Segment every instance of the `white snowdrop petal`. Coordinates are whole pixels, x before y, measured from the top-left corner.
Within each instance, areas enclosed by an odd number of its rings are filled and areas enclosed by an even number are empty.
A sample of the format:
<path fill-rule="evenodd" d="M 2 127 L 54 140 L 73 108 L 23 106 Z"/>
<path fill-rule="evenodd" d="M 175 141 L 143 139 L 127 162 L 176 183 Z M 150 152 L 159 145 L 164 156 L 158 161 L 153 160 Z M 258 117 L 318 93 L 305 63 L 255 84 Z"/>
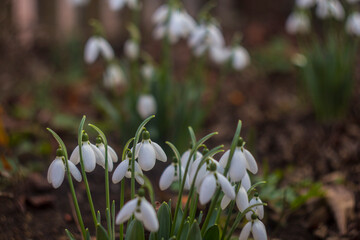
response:
<path fill-rule="evenodd" d="M 187 163 L 189 159 L 190 153 L 191 150 L 189 148 L 188 150 L 184 152 L 180 159 L 181 163 L 181 165 L 185 168 Z M 190 170 L 191 160 L 190 162 L 189 168 Z"/>
<path fill-rule="evenodd" d="M 109 150 L 109 146 L 108 149 L 107 155 L 108 167 L 108 171 L 111 172 L 113 168 L 113 161 Z M 98 148 L 102 154 L 104 158 L 104 167 L 105 165 L 105 160 L 106 162 L 105 155 L 105 146 L 104 144 L 100 144 L 99 146 L 98 144 Z"/>
<path fill-rule="evenodd" d="M 90 144 L 91 147 L 94 152 L 96 161 L 96 163 L 104 168 L 105 168 L 105 161 L 104 157 L 102 153 L 94 144 Z"/>
<path fill-rule="evenodd" d="M 240 71 L 241 70 L 248 66 L 250 62 L 250 57 L 248 51 L 244 48 L 240 46 L 233 48 L 233 57 L 232 62 L 233 68 Z"/>
<path fill-rule="evenodd" d="M 145 119 L 146 118 L 153 114 L 155 114 L 157 109 L 156 101 L 153 95 L 147 94 L 143 94 L 145 95 L 140 95 L 137 104 L 137 110 L 141 118 Z"/>
<path fill-rule="evenodd" d="M 171 164 L 165 169 L 160 178 L 159 185 L 160 189 L 163 191 L 170 187 L 171 183 L 172 184 L 175 172 L 175 170 L 173 164 Z"/>
<path fill-rule="evenodd" d="M 155 151 L 153 147 L 149 142 L 150 141 L 144 141 L 141 146 L 139 151 L 139 155 L 138 160 L 139 164 L 144 171 L 148 171 L 152 169 L 154 167 L 156 159 L 156 156 Z"/>
<path fill-rule="evenodd" d="M 188 43 L 189 46 L 193 48 L 194 47 L 199 45 L 203 40 L 206 36 L 207 32 L 206 27 L 202 25 L 199 25 L 192 33 L 189 38 Z"/>
<path fill-rule="evenodd" d="M 57 156 L 51 163 L 48 169 L 47 175 L 47 179 L 48 183 L 51 183 L 51 171 L 53 170 L 51 170 L 54 164 L 55 160 L 59 159 L 58 158 Z"/>
<path fill-rule="evenodd" d="M 264 215 L 264 206 L 262 205 L 260 205 L 256 207 L 257 211 L 257 214 L 260 219 L 263 219 Z M 257 198 L 256 201 L 258 203 L 262 203 L 261 199 L 259 198 Z"/>
<path fill-rule="evenodd" d="M 64 179 L 65 173 L 65 167 L 61 159 L 57 159 L 55 160 L 54 161 L 53 166 L 52 166 L 50 174 L 51 183 L 54 188 L 58 188 L 62 183 Z"/>
<path fill-rule="evenodd" d="M 91 172 L 95 169 L 96 165 L 95 153 L 94 152 L 88 142 L 83 142 L 82 148 L 82 154 L 84 166 L 85 171 L 87 172 Z"/>
<path fill-rule="evenodd" d="M 189 190 L 190 189 L 190 185 L 189 176 L 188 173 L 185 177 L 185 184 L 184 186 L 185 190 Z M 184 167 L 181 167 L 181 170 L 182 178 L 184 178 L 185 172 L 185 171 Z M 179 174 L 178 175 L 179 177 Z M 178 177 L 177 178 L 178 180 Z"/>
<path fill-rule="evenodd" d="M 137 205 L 138 198 L 135 198 L 126 203 L 123 207 L 118 214 L 116 218 L 116 224 L 120 224 L 126 221 L 131 217 L 135 210 Z"/>
<path fill-rule="evenodd" d="M 247 191 L 250 189 L 251 185 L 250 177 L 249 176 L 247 172 L 246 172 L 244 176 L 241 181 L 241 184 L 245 189 Z"/>
<path fill-rule="evenodd" d="M 236 196 L 236 204 L 239 210 L 242 212 L 248 207 L 249 202 L 247 192 L 243 186 L 241 186 Z"/>
<path fill-rule="evenodd" d="M 76 165 L 80 162 L 79 149 L 78 145 L 73 151 L 71 155 L 70 154 L 70 159 L 68 159 Z"/>
<path fill-rule="evenodd" d="M 68 159 L 68 164 L 70 172 L 76 181 L 81 182 L 82 178 L 82 176 L 80 172 L 76 166 L 70 161 Z"/>
<path fill-rule="evenodd" d="M 224 64 L 229 58 L 231 54 L 231 52 L 226 48 L 222 46 L 212 46 L 214 47 L 210 47 L 210 57 L 213 62 L 217 64 Z"/>
<path fill-rule="evenodd" d="M 247 240 L 250 234 L 251 229 L 252 225 L 252 224 L 253 223 L 249 222 L 247 223 L 246 223 L 241 232 L 239 238 L 239 240 Z"/>
<path fill-rule="evenodd" d="M 231 161 L 230 170 L 229 168 L 229 173 L 231 180 L 232 181 L 236 182 L 241 180 L 244 176 L 246 172 L 246 160 L 243 154 L 239 148 L 237 148 L 234 153 L 234 155 Z"/>
<path fill-rule="evenodd" d="M 244 149 L 244 155 L 246 159 L 247 165 L 247 169 L 254 174 L 256 174 L 258 170 L 258 168 L 255 158 L 253 156 L 248 150 Z"/>
<path fill-rule="evenodd" d="M 153 32 L 153 38 L 157 40 L 162 39 L 164 37 L 166 32 L 166 28 L 162 25 L 157 25 L 159 26 L 156 26 Z"/>
<path fill-rule="evenodd" d="M 110 60 L 114 58 L 114 52 L 111 46 L 107 40 L 101 37 L 99 37 L 98 40 L 99 48 L 102 54 L 105 59 Z"/>
<path fill-rule="evenodd" d="M 218 181 L 221 187 L 223 192 L 231 199 L 234 200 L 236 195 L 233 187 L 229 181 L 222 175 L 217 173 Z"/>
<path fill-rule="evenodd" d="M 141 208 L 142 220 L 146 229 L 147 229 L 151 232 L 156 232 L 159 228 L 159 223 L 157 218 L 156 213 L 153 207 L 146 199 L 142 199 L 141 204 Z"/>
<path fill-rule="evenodd" d="M 222 156 L 219 161 L 219 164 L 224 168 L 226 168 L 227 163 L 229 159 L 230 151 L 231 150 L 227 150 Z"/>
<path fill-rule="evenodd" d="M 231 199 L 226 195 L 224 195 L 221 201 L 221 204 L 220 205 L 222 210 L 224 210 L 228 205 L 231 201 Z"/>
<path fill-rule="evenodd" d="M 156 159 L 161 160 L 159 161 L 165 162 L 167 161 L 167 157 L 165 153 L 161 147 L 156 143 L 152 141 L 151 144 L 154 148 L 156 156 Z"/>
<path fill-rule="evenodd" d="M 126 2 L 125 0 L 109 0 L 109 6 L 111 10 L 115 11 L 119 10 L 123 8 Z"/>
<path fill-rule="evenodd" d="M 159 7 L 154 13 L 152 17 L 152 22 L 156 24 L 162 23 L 165 22 L 169 11 L 169 9 L 167 5 L 163 5 Z"/>
<path fill-rule="evenodd" d="M 114 149 L 110 146 L 108 146 L 108 151 L 110 155 L 113 162 L 118 162 L 118 157 Z"/>
<path fill-rule="evenodd" d="M 99 48 L 98 41 L 96 37 L 90 37 L 86 43 L 85 46 L 84 55 L 84 59 L 86 63 L 90 64 L 94 62 L 96 62 L 95 61 L 99 54 Z"/>
<path fill-rule="evenodd" d="M 128 169 L 129 165 L 129 161 L 130 160 L 126 159 L 120 163 L 115 170 L 112 176 L 112 182 L 116 184 L 117 183 L 121 181 L 124 177 Z"/>
<path fill-rule="evenodd" d="M 141 185 L 143 185 L 144 184 L 143 173 L 139 164 L 135 161 L 135 175 L 136 173 L 135 177 L 136 181 Z"/>
<path fill-rule="evenodd" d="M 216 180 L 213 174 L 208 174 L 204 179 L 201 184 L 199 194 L 199 200 L 202 205 L 203 205 L 209 202 L 214 194 L 216 189 Z"/>
<path fill-rule="evenodd" d="M 265 227 L 263 223 L 259 220 L 255 220 L 253 224 L 252 225 L 252 232 L 254 239 L 255 240 L 267 240 L 267 236 Z"/>

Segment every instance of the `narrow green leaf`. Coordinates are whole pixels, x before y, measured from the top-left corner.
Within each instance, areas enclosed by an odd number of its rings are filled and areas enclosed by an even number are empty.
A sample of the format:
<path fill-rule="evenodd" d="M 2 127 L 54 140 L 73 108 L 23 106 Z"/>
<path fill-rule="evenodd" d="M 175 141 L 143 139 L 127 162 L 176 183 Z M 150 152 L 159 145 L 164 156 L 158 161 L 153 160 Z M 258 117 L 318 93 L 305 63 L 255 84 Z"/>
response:
<path fill-rule="evenodd" d="M 76 240 L 76 239 L 71 232 L 67 229 L 65 229 L 65 231 L 67 235 L 70 240 Z"/>
<path fill-rule="evenodd" d="M 157 239 L 160 240 L 162 239 L 160 238 L 169 239 L 170 235 L 171 228 L 171 224 L 170 209 L 166 202 L 163 202 L 160 207 L 157 213 L 157 215 L 159 222 L 159 227 Z"/>
<path fill-rule="evenodd" d="M 88 227 L 86 230 L 86 240 L 91 240 L 91 236 L 90 235 Z"/>
<path fill-rule="evenodd" d="M 135 219 L 133 220 L 132 220 L 127 229 L 126 233 L 125 240 L 143 240 L 145 239 L 144 234 L 144 230 L 143 226 L 141 222 Z"/>
<path fill-rule="evenodd" d="M 103 226 L 102 226 L 98 223 L 96 230 L 96 239 L 99 240 L 110 240 L 110 239 L 107 232 Z"/>
<path fill-rule="evenodd" d="M 188 128 L 192 143 L 192 146 L 195 147 L 196 143 L 196 139 L 195 134 L 192 128 L 192 127 L 189 126 Z"/>
<path fill-rule="evenodd" d="M 189 232 L 190 227 L 190 223 L 191 222 L 187 221 L 185 223 L 179 239 L 180 240 L 186 240 Z"/>
<path fill-rule="evenodd" d="M 97 222 L 99 222 L 100 224 L 101 220 L 101 215 L 99 209 L 97 212 Z"/>
<path fill-rule="evenodd" d="M 175 229 L 174 233 L 176 234 L 180 226 L 181 221 L 183 216 L 183 212 L 181 208 L 179 208 L 178 213 L 177 217 L 176 215 Z"/>
<path fill-rule="evenodd" d="M 167 141 L 166 140 L 166 144 L 170 146 L 174 153 L 177 160 L 180 160 L 181 157 L 179 151 L 178 150 L 171 142 Z"/>
<path fill-rule="evenodd" d="M 187 240 L 202 240 L 201 233 L 201 231 L 198 223 L 196 222 L 198 221 L 194 221 L 194 222 L 191 227 L 189 231 L 187 236 Z"/>
<path fill-rule="evenodd" d="M 219 240 L 219 229 L 218 225 L 214 225 L 209 228 L 208 229 L 205 233 L 203 240 Z"/>
<path fill-rule="evenodd" d="M 264 184 L 267 182 L 265 181 L 262 181 L 258 182 L 252 185 L 247 192 L 248 194 L 248 195 L 259 185 Z"/>
<path fill-rule="evenodd" d="M 78 145 L 80 149 L 82 145 L 82 140 L 83 128 L 86 118 L 86 116 L 84 115 L 79 125 L 78 134 Z M 79 150 L 81 156 L 81 152 L 79 148 Z"/>

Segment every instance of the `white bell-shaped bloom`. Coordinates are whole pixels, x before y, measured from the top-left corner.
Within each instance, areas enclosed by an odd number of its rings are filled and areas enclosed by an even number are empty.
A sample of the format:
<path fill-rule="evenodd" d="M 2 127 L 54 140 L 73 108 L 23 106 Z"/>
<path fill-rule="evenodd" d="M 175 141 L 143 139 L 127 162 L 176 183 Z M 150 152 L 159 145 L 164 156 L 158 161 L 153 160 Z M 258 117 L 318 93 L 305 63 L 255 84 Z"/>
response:
<path fill-rule="evenodd" d="M 251 221 L 250 221 L 246 224 L 245 225 L 240 234 L 239 239 L 240 240 L 247 240 L 251 232 L 254 240 L 267 240 L 267 238 L 266 229 L 264 225 L 260 220 L 256 219 Z"/>
<path fill-rule="evenodd" d="M 316 15 L 321 19 L 331 18 L 332 17 L 336 19 L 336 20 L 340 20 L 344 19 L 345 15 L 345 12 L 343 7 L 340 2 L 341 1 L 335 0 L 317 0 L 317 2 Z"/>
<path fill-rule="evenodd" d="M 129 155 L 129 152 L 125 160 L 120 163 L 115 170 L 112 177 L 112 180 L 115 184 L 121 181 L 124 177 L 129 178 L 131 178 L 131 152 Z M 135 170 L 134 168 L 135 177 L 136 181 L 141 185 L 145 184 L 144 183 L 144 179 L 142 177 L 143 173 L 137 161 L 135 161 Z"/>
<path fill-rule="evenodd" d="M 154 67 L 151 64 L 147 63 L 148 64 L 144 64 L 141 68 L 141 73 L 143 77 L 146 81 L 150 81 L 153 78 L 155 70 L 154 71 Z"/>
<path fill-rule="evenodd" d="M 348 18 L 346 22 L 346 30 L 348 34 L 351 34 L 356 36 L 360 36 L 360 13 L 358 12 L 353 12 Z"/>
<path fill-rule="evenodd" d="M 90 1 L 91 0 L 69 0 L 70 3 L 75 6 L 83 6 L 87 5 Z"/>
<path fill-rule="evenodd" d="M 126 56 L 131 60 L 136 60 L 138 58 L 139 54 L 139 46 L 137 42 L 134 40 L 130 39 L 126 41 L 124 45 L 124 51 Z"/>
<path fill-rule="evenodd" d="M 302 9 L 306 9 L 310 8 L 315 5 L 316 1 L 317 0 L 296 0 L 296 6 Z"/>
<path fill-rule="evenodd" d="M 141 118 L 144 119 L 156 113 L 157 109 L 157 106 L 156 101 L 153 95 L 147 94 L 142 94 L 144 95 L 140 95 L 137 104 L 137 110 Z"/>
<path fill-rule="evenodd" d="M 123 71 L 119 65 L 115 64 L 111 64 L 109 65 L 108 65 L 105 72 L 103 76 L 103 82 L 105 87 L 111 89 L 117 86 L 120 86 L 125 84 L 126 82 L 125 77 Z"/>
<path fill-rule="evenodd" d="M 121 224 L 128 220 L 134 213 L 135 217 L 135 218 L 143 223 L 145 228 L 151 232 L 156 232 L 159 228 L 159 224 L 157 216 L 155 211 L 153 207 L 143 196 L 143 195 L 144 194 L 140 195 L 140 189 L 139 191 L 139 196 L 131 200 L 125 204 L 118 214 L 116 218 L 116 224 Z"/>
<path fill-rule="evenodd" d="M 62 150 L 58 150 L 57 155 L 58 155 L 52 162 L 49 167 L 48 170 L 47 176 L 47 180 L 54 188 L 58 188 L 62 183 L 64 179 L 65 175 L 66 168 L 64 162 L 65 161 L 63 157 L 62 158 Z M 80 172 L 76 167 L 71 161 L 68 161 L 69 170 L 72 176 L 79 182 L 83 179 Z"/>
<path fill-rule="evenodd" d="M 287 19 L 285 27 L 286 31 L 290 34 L 305 34 L 309 32 L 310 30 L 310 22 L 309 18 L 305 13 L 301 12 L 292 12 Z"/>
<path fill-rule="evenodd" d="M 225 42 L 224 38 L 220 30 L 216 25 L 210 23 L 208 24 L 199 24 L 191 34 L 188 41 L 188 45 L 192 48 L 194 53 L 196 56 L 200 56 L 204 54 L 208 49 L 214 49 L 212 54 L 215 58 L 212 60 L 219 60 L 215 57 L 221 58 L 219 54 L 217 55 L 219 51 L 219 50 L 215 48 L 220 48 L 220 49 L 224 48 Z M 220 54 L 225 56 L 227 55 L 225 54 Z"/>
<path fill-rule="evenodd" d="M 232 158 L 230 162 L 229 174 L 231 181 L 236 182 L 240 181 L 244 176 L 246 172 L 247 162 L 245 157 L 241 149 L 241 147 L 236 147 Z M 229 150 L 224 153 L 224 155 L 220 158 L 219 162 L 221 166 L 225 169 L 227 165 L 229 158 L 230 154 L 230 150 Z"/>
<path fill-rule="evenodd" d="M 141 144 L 136 146 L 136 153 L 135 157 L 139 159 L 138 160 L 139 164 L 142 169 L 142 170 L 147 171 L 151 170 L 154 166 L 157 159 L 163 162 L 167 162 L 167 157 L 165 153 L 161 147 L 156 143 L 155 142 L 150 140 L 150 135 L 148 131 L 144 131 L 142 134 L 143 139 L 141 143 Z"/>
<path fill-rule="evenodd" d="M 203 180 L 200 186 L 199 196 L 199 200 L 201 204 L 205 204 L 209 202 L 213 196 L 218 185 L 220 185 L 221 188 L 225 195 L 226 195 L 232 200 L 236 199 L 235 198 L 235 192 L 229 181 L 221 174 L 217 172 L 216 171 L 216 165 L 211 163 L 210 167 L 210 171 L 206 177 Z"/>
<path fill-rule="evenodd" d="M 126 4 L 126 0 L 108 0 L 109 6 L 111 10 L 116 11 L 121 10 L 124 6 Z"/>
<path fill-rule="evenodd" d="M 242 212 L 249 206 L 249 202 L 247 193 L 246 189 L 242 186 L 240 186 L 239 190 L 236 194 L 236 199 L 235 197 L 236 203 L 236 204 L 240 212 Z M 223 210 L 227 207 L 231 200 L 228 196 L 224 195 L 223 197 L 220 205 Z M 235 190 L 235 187 L 234 188 Z"/>
<path fill-rule="evenodd" d="M 96 165 L 96 161 L 98 154 L 98 152 L 91 146 L 89 140 L 88 142 L 88 137 L 86 133 L 84 133 L 83 135 L 82 148 L 81 146 L 83 160 L 84 168 L 86 172 L 91 172 L 95 169 Z M 79 146 L 77 146 L 73 151 L 71 155 L 69 160 L 75 164 L 75 165 L 79 163 L 80 159 Z M 98 163 L 101 165 L 100 161 Z"/>
<path fill-rule="evenodd" d="M 176 162 L 174 162 L 166 168 L 162 174 L 160 178 L 159 185 L 160 189 L 163 191 L 170 187 L 173 182 L 179 180 L 179 173 L 180 175 L 179 168 L 179 164 Z M 185 183 L 184 188 L 187 190 L 191 189 L 190 188 L 189 179 L 188 173 L 186 176 L 183 175 L 185 175 L 185 171 L 183 167 L 181 167 L 181 174 L 182 180 L 185 177 Z"/>
<path fill-rule="evenodd" d="M 232 57 L 231 62 L 232 66 L 234 69 L 239 71 L 243 69 L 249 65 L 250 63 L 250 56 L 248 52 L 244 47 L 240 46 L 237 46 L 232 49 Z"/>
<path fill-rule="evenodd" d="M 188 169 L 190 170 L 191 168 L 192 163 L 197 159 L 202 157 L 203 155 L 198 151 L 196 151 L 196 156 L 194 156 L 190 159 L 189 158 L 191 153 L 191 149 L 186 150 L 182 155 L 181 158 L 180 162 L 181 160 L 181 164 L 185 169 L 186 167 L 186 166 L 189 160 L 190 160 L 189 167 Z"/>
<path fill-rule="evenodd" d="M 223 64 L 229 60 L 231 56 L 231 50 L 228 48 L 221 46 L 214 46 L 209 49 L 209 51 L 210 59 L 215 63 L 221 65 Z"/>
<path fill-rule="evenodd" d="M 94 153 L 97 148 L 100 152 L 102 157 L 100 160 L 98 154 L 96 154 L 96 162 L 105 169 L 105 146 L 102 142 L 101 138 L 98 137 L 97 140 L 96 146 L 92 144 L 91 145 L 94 151 Z M 113 162 L 117 162 L 118 161 L 118 157 L 116 153 L 112 147 L 108 145 L 108 171 L 111 172 L 113 168 Z"/>
<path fill-rule="evenodd" d="M 154 13 L 152 17 L 152 22 L 157 25 L 162 24 L 165 22 L 166 22 L 169 12 L 169 8 L 167 4 L 163 4 L 165 5 L 162 5 L 158 8 L 157 9 Z"/>
<path fill-rule="evenodd" d="M 251 187 L 251 181 L 248 173 L 246 172 L 244 176 L 241 181 L 241 184 L 245 189 L 247 192 Z"/>
<path fill-rule="evenodd" d="M 259 205 L 252 208 L 252 209 L 259 218 L 259 219 L 263 219 L 264 215 L 264 207 L 263 205 Z M 262 203 L 262 202 L 257 193 L 256 193 L 252 199 L 250 200 L 249 205 L 250 206 L 256 204 Z M 247 218 L 250 219 L 253 212 L 251 211 L 249 211 L 246 215 Z"/>
<path fill-rule="evenodd" d="M 107 40 L 102 37 L 98 36 L 91 36 L 86 43 L 84 53 L 84 58 L 86 63 L 90 64 L 95 62 L 99 55 L 102 55 L 106 60 L 110 60 L 114 58 L 114 52 L 111 46 Z"/>

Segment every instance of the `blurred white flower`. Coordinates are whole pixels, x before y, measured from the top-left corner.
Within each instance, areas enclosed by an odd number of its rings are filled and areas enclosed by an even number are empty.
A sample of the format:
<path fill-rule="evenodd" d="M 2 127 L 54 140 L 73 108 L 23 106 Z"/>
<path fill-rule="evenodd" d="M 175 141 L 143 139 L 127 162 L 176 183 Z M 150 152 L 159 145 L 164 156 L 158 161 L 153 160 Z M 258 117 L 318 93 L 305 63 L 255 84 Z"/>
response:
<path fill-rule="evenodd" d="M 142 222 L 143 223 L 145 228 L 151 232 L 156 232 L 159 228 L 159 224 L 157 216 L 155 211 L 152 205 L 145 199 L 144 195 L 144 191 L 145 190 L 141 189 L 137 192 L 139 196 L 131 200 L 125 204 L 118 214 L 116 218 L 116 224 L 120 224 L 125 222 L 126 221 L 134 214 L 136 219 Z"/>
<path fill-rule="evenodd" d="M 256 219 L 246 223 L 241 232 L 239 238 L 239 240 L 247 240 L 250 234 L 250 232 L 252 232 L 253 238 L 255 240 L 267 240 L 267 236 L 265 227 L 263 223 L 260 220 Z"/>
<path fill-rule="evenodd" d="M 64 159 L 62 154 L 62 150 L 59 149 L 57 152 L 57 156 L 56 157 L 49 166 L 47 176 L 47 180 L 55 189 L 59 187 L 62 183 L 64 179 L 65 175 L 65 170 L 66 168 L 64 163 L 65 159 Z M 69 170 L 73 177 L 79 182 L 83 179 L 82 178 L 81 174 L 74 164 L 70 161 L 68 161 Z"/>
<path fill-rule="evenodd" d="M 124 51 L 126 56 L 131 60 L 136 60 L 138 58 L 139 54 L 139 46 L 137 42 L 131 39 L 130 39 L 126 41 L 124 45 Z"/>
<path fill-rule="evenodd" d="M 241 150 L 241 147 L 236 147 L 232 158 L 230 162 L 229 174 L 231 181 L 236 182 L 240 181 L 244 176 L 246 172 L 247 164 L 246 158 Z M 229 159 L 230 151 L 231 150 L 227 150 L 220 159 L 219 162 L 221 166 L 225 169 Z"/>
<path fill-rule="evenodd" d="M 317 5 L 316 12 L 317 16 L 321 19 L 324 19 L 332 17 L 338 20 L 340 20 L 344 19 L 345 15 L 345 12 L 343 7 L 340 2 L 341 1 L 335 0 L 317 0 Z"/>
<path fill-rule="evenodd" d="M 160 178 L 159 185 L 160 189 L 163 191 L 170 187 L 173 182 L 179 180 L 179 176 L 180 172 L 179 170 L 180 168 L 178 163 L 177 160 L 175 161 L 165 169 Z M 183 166 L 182 168 L 181 166 L 181 176 L 183 180 L 185 178 L 185 183 L 184 187 L 187 191 L 188 190 L 190 189 L 189 178 L 188 174 L 185 176 L 184 176 L 185 171 Z"/>
<path fill-rule="evenodd" d="M 263 205 L 259 205 L 252 208 L 252 209 L 259 218 L 259 219 L 263 219 L 264 215 L 264 207 Z M 253 198 L 250 200 L 249 205 L 250 206 L 255 204 L 262 203 L 261 199 L 259 198 L 258 193 L 255 193 Z M 254 212 L 250 211 L 246 214 L 247 219 L 250 219 L 253 213 Z"/>
<path fill-rule="evenodd" d="M 249 54 L 247 50 L 241 46 L 237 46 L 232 49 L 232 56 L 231 60 L 232 66 L 234 69 L 239 71 L 243 69 L 249 65 L 250 63 L 250 58 Z"/>
<path fill-rule="evenodd" d="M 188 162 L 191 152 L 191 148 L 189 148 L 189 149 L 185 151 L 181 157 L 181 164 L 185 169 Z M 196 151 L 196 156 L 192 156 L 191 160 L 190 158 L 189 168 L 187 169 L 191 169 L 191 166 L 193 162 L 197 159 L 202 157 L 203 155 L 198 151 Z"/>
<path fill-rule="evenodd" d="M 229 181 L 221 174 L 217 172 L 216 171 L 216 165 L 214 164 L 210 164 L 210 171 L 206 177 L 203 180 L 200 186 L 199 196 L 199 200 L 202 205 L 203 205 L 209 202 L 213 196 L 218 185 L 220 185 L 221 188 L 225 195 L 227 195 L 230 199 L 234 200 L 235 198 L 235 192 Z"/>
<path fill-rule="evenodd" d="M 290 34 L 305 34 L 309 32 L 310 30 L 310 22 L 309 18 L 305 13 L 296 11 L 298 12 L 295 12 L 291 13 L 287 19 L 285 27 L 287 32 Z"/>
<path fill-rule="evenodd" d="M 113 162 L 117 162 L 118 161 L 118 157 L 116 153 L 112 147 L 108 145 L 108 171 L 111 172 L 113 168 Z M 102 142 L 101 138 L 99 136 L 96 141 L 96 148 L 100 150 L 101 153 L 103 158 L 102 158 L 103 160 L 100 165 L 105 169 L 105 146 Z M 91 144 L 92 147 L 95 147 L 93 146 L 95 145 Z M 94 151 L 94 148 L 93 149 Z"/>
<path fill-rule="evenodd" d="M 156 101 L 153 95 L 147 94 L 142 94 L 144 95 L 140 95 L 137 104 L 137 110 L 141 118 L 145 119 L 146 118 L 156 113 L 157 109 Z"/>
<path fill-rule="evenodd" d="M 300 8 L 305 9 L 310 8 L 315 5 L 316 1 L 317 0 L 296 0 L 296 6 Z"/>
<path fill-rule="evenodd" d="M 300 53 L 296 53 L 291 57 L 291 61 L 295 66 L 302 67 L 306 66 L 307 62 L 307 60 L 306 56 Z"/>
<path fill-rule="evenodd" d="M 84 58 L 86 63 L 90 64 L 95 62 L 99 55 L 101 55 L 107 60 L 112 60 L 114 56 L 114 52 L 111 46 L 108 42 L 107 40 L 102 37 L 98 36 L 91 36 L 86 43 L 84 53 Z"/>
<path fill-rule="evenodd" d="M 156 143 L 155 142 L 150 140 L 150 135 L 148 131 L 143 131 L 142 136 L 142 142 L 136 146 L 136 152 L 135 157 L 139 159 L 138 160 L 140 166 L 144 171 L 148 171 L 152 169 L 154 167 L 156 160 L 157 159 L 163 162 L 167 162 L 167 157 L 165 153 L 161 147 Z"/>
<path fill-rule="evenodd" d="M 115 184 L 121 181 L 124 177 L 129 178 L 131 178 L 131 159 L 132 153 L 130 152 L 128 152 L 127 156 L 117 167 L 114 172 L 112 176 L 112 180 Z M 135 167 L 134 172 L 136 181 L 141 185 L 145 184 L 144 183 L 144 179 L 142 177 L 143 173 L 137 161 L 135 161 L 134 165 Z"/>
<path fill-rule="evenodd" d="M 249 206 L 249 202 L 248 198 L 247 191 L 243 186 L 240 186 L 239 190 L 236 194 L 236 204 L 240 212 L 242 212 Z M 223 197 L 220 205 L 223 210 L 227 207 L 231 200 L 228 196 L 224 195 Z M 235 187 L 234 188 L 235 190 Z"/>
<path fill-rule="evenodd" d="M 141 73 L 144 79 L 148 81 L 149 81 L 153 78 L 154 74 L 154 70 L 155 71 L 153 66 L 149 63 L 145 64 L 141 67 Z"/>
<path fill-rule="evenodd" d="M 112 64 L 110 64 L 108 65 L 104 74 L 103 75 L 103 83 L 105 87 L 110 89 L 115 87 L 118 86 L 124 85 L 126 82 L 126 80 L 123 71 L 119 65 L 110 63 Z"/>
<path fill-rule="evenodd" d="M 111 10 L 116 11 L 121 10 L 127 3 L 127 6 L 131 9 L 137 9 L 139 7 L 139 3 L 138 0 L 108 0 L 109 6 Z"/>
<path fill-rule="evenodd" d="M 348 18 L 346 22 L 346 30 L 348 34 L 352 34 L 358 36 L 360 36 L 360 13 L 358 12 L 353 12 Z"/>
<path fill-rule="evenodd" d="M 87 5 L 90 1 L 91 0 L 69 0 L 69 2 L 75 6 L 83 6 Z"/>
<path fill-rule="evenodd" d="M 231 50 L 228 48 L 221 46 L 214 46 L 209 49 L 210 59 L 215 63 L 220 65 L 223 64 L 230 59 L 231 54 Z"/>
<path fill-rule="evenodd" d="M 90 143 L 88 139 L 88 135 L 85 133 L 83 133 L 82 138 L 82 145 L 81 149 L 83 160 L 84 168 L 86 172 L 91 172 L 95 169 L 97 156 L 100 154 L 96 151 L 99 150 L 94 146 L 90 145 Z M 71 155 L 69 160 L 75 164 L 75 165 L 79 163 L 80 161 L 80 157 L 79 146 L 77 146 L 73 151 Z"/>

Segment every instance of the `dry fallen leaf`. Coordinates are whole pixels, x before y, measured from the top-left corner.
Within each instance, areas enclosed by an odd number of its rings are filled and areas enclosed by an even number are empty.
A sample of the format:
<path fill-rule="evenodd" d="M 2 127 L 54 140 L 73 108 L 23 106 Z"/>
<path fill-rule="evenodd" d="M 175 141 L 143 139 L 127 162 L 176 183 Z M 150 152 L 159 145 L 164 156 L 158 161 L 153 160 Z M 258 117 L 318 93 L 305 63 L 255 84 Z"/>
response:
<path fill-rule="evenodd" d="M 351 216 L 354 211 L 355 203 L 355 199 L 354 194 L 343 185 L 329 185 L 322 187 L 325 193 L 325 197 L 327 201 L 335 216 L 336 222 L 341 234 L 345 234 L 347 231 L 347 221 Z"/>

